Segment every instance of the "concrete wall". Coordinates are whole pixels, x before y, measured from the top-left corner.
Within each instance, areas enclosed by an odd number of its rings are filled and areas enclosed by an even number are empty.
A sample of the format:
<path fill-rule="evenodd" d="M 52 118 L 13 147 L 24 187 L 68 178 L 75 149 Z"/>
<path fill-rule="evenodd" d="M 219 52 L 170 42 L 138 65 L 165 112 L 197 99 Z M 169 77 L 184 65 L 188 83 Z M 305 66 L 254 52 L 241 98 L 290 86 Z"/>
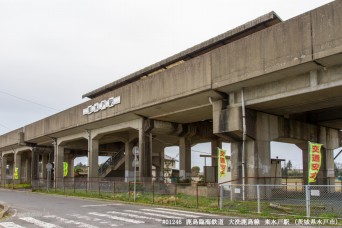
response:
<path fill-rule="evenodd" d="M 211 67 L 209 55 L 203 55 L 188 61 L 178 66 L 132 83 L 89 101 L 29 125 L 25 126 L 25 140 L 30 140 L 39 137 L 93 122 L 116 116 L 146 107 L 165 102 L 211 89 Z M 106 109 L 90 115 L 83 116 L 83 109 L 88 106 L 109 98 L 115 96 L 121 96 L 121 103 L 111 108 Z"/>
<path fill-rule="evenodd" d="M 342 52 L 342 13 L 342 1 L 334 1 L 334 2 L 319 8 L 311 12 L 312 20 L 312 29 L 314 38 L 313 41 L 313 49 L 314 59 L 318 59 Z M 324 64 L 328 64 L 325 61 Z"/>
<path fill-rule="evenodd" d="M 296 65 L 311 61 L 312 48 L 310 14 L 307 13 L 289 20 L 283 23 L 277 24 L 273 26 L 212 51 L 212 66 L 213 88 L 217 88 L 246 80 L 272 72 L 284 69 Z"/>
<path fill-rule="evenodd" d="M 20 132 L 23 132 L 23 128 L 20 128 L 10 132 L 3 135 L 1 135 L 0 142 L 0 148 L 3 148 L 10 145 L 17 145 L 19 142 L 19 136 Z"/>

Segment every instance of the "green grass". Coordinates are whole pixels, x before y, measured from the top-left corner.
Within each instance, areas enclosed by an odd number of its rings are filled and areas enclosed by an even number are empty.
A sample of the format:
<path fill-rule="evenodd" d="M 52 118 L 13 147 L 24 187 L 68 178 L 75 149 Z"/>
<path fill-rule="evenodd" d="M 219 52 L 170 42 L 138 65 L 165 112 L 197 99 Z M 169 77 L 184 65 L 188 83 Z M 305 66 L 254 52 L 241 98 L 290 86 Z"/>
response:
<path fill-rule="evenodd" d="M 196 196 L 192 196 L 184 194 L 153 194 L 150 192 L 144 192 L 142 188 L 141 191 L 137 191 L 135 203 L 142 204 L 159 205 L 171 207 L 175 207 L 189 210 L 233 216 L 239 216 L 251 218 L 288 218 L 292 219 L 297 218 L 305 218 L 305 209 L 300 205 L 292 205 L 288 204 L 280 206 L 286 207 L 286 211 L 277 209 L 270 207 L 270 202 L 261 202 L 261 213 L 257 214 L 257 204 L 256 200 L 246 201 L 236 200 L 231 201 L 228 199 L 223 199 L 223 208 L 221 211 L 218 207 L 218 201 L 217 197 L 198 197 L 198 202 Z M 49 194 L 55 194 L 73 196 L 87 198 L 99 198 L 109 200 L 114 200 L 132 203 L 134 201 L 133 191 L 127 192 L 109 192 L 89 191 L 74 189 L 76 190 L 58 189 L 50 189 Z M 339 217 L 336 213 L 329 213 L 321 211 L 317 211 L 314 215 L 318 217 L 331 218 L 335 218 Z M 35 192 L 48 193 L 46 189 Z"/>
<path fill-rule="evenodd" d="M 26 183 L 20 184 L 14 184 L 14 186 L 11 182 L 10 184 L 6 184 L 5 187 L 5 188 L 14 189 L 31 189 L 31 184 Z"/>

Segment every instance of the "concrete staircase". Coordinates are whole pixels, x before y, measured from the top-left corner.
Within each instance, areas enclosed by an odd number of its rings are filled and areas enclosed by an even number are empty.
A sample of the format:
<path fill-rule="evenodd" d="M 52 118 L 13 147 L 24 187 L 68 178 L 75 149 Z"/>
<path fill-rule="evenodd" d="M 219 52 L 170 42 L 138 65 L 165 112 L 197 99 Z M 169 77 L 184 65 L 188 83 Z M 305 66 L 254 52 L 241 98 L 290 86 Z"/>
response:
<path fill-rule="evenodd" d="M 125 152 L 123 149 L 116 154 L 108 159 L 105 163 L 101 164 L 101 165 L 98 170 L 99 176 L 100 177 L 108 177 L 113 176 L 113 175 L 115 172 L 117 170 L 124 164 L 125 160 Z"/>

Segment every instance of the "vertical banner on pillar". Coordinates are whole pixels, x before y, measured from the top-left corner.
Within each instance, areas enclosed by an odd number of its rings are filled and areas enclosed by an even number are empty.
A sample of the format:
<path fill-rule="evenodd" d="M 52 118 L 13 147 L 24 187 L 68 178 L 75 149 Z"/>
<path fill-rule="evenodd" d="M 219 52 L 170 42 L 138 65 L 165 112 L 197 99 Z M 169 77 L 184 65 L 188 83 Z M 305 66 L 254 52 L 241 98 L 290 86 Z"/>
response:
<path fill-rule="evenodd" d="M 226 151 L 222 149 L 218 148 L 218 179 L 219 181 L 221 177 L 222 178 L 226 176 L 227 170 L 226 153 Z"/>
<path fill-rule="evenodd" d="M 316 182 L 316 178 L 318 173 L 321 166 L 321 150 L 322 144 L 315 143 L 309 142 L 309 156 L 308 177 L 308 181 L 309 183 Z"/>
<path fill-rule="evenodd" d="M 65 178 L 68 174 L 68 163 L 67 162 L 63 162 L 63 175 Z"/>
<path fill-rule="evenodd" d="M 14 179 L 17 180 L 19 179 L 19 170 L 16 166 L 14 173 Z"/>

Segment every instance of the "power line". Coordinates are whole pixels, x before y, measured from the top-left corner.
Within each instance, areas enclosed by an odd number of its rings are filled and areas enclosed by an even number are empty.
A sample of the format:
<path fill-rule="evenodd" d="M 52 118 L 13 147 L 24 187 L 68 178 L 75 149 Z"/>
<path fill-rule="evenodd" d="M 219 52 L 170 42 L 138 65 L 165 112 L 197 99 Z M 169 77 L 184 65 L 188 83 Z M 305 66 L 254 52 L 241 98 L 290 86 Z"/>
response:
<path fill-rule="evenodd" d="M 46 108 L 56 111 L 60 111 L 60 110 L 50 107 L 46 105 L 41 104 L 34 101 L 19 97 L 14 95 L 0 90 L 0 93 L 10 96 L 23 101 L 30 103 Z"/>

